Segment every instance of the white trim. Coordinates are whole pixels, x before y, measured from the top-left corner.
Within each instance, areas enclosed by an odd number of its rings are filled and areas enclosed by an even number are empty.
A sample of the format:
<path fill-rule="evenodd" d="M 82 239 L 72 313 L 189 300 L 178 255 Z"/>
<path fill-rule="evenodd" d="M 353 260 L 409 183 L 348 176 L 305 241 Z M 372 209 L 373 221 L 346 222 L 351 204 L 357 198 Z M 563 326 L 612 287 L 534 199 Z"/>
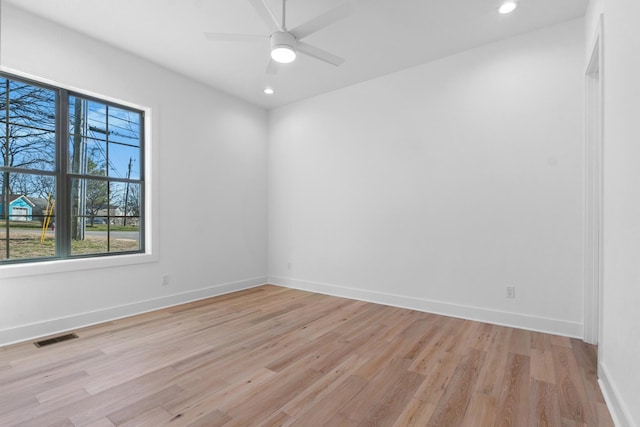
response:
<path fill-rule="evenodd" d="M 577 338 L 581 338 L 583 333 L 582 324 L 578 322 L 546 318 L 510 312 L 482 308 L 401 295 L 334 285 L 274 276 L 269 276 L 269 283 L 276 285 L 330 295 L 387 305 L 482 322 L 559 335 Z"/>
<path fill-rule="evenodd" d="M 158 257 L 156 254 L 144 253 L 142 254 L 129 254 L 90 258 L 69 259 L 21 263 L 5 265 L 0 266 L 0 278 L 22 277 L 49 274 L 117 267 L 154 262 L 158 261 Z"/>
<path fill-rule="evenodd" d="M 14 264 L 0 265 L 0 278 L 20 277 L 103 268 L 118 267 L 122 266 L 155 262 L 159 261 L 159 245 L 158 241 L 159 229 L 158 185 L 156 185 L 158 177 L 153 167 L 158 161 L 158 153 L 159 141 L 152 139 L 153 134 L 157 140 L 159 132 L 154 132 L 154 126 L 158 126 L 159 106 L 147 107 L 78 88 L 0 65 L 0 71 L 37 82 L 71 91 L 131 108 L 143 111 L 145 119 L 144 146 L 145 178 L 145 253 L 85 258 L 30 262 Z M 152 120 L 152 113 L 157 116 Z"/>
<path fill-rule="evenodd" d="M 616 386 L 610 379 L 611 378 L 606 367 L 603 363 L 598 363 L 598 382 L 607 406 L 616 427 L 638 427 L 633 421 L 629 410 L 620 398 L 620 394 Z"/>
<path fill-rule="evenodd" d="M 603 104 L 604 97 L 603 84 L 604 65 L 603 60 L 603 41 L 602 36 L 603 20 L 601 14 L 592 46 L 591 55 L 585 73 L 585 162 L 584 179 L 585 183 L 584 236 L 585 253 L 584 270 L 584 341 L 593 344 L 598 344 L 601 335 L 603 266 L 603 172 L 603 129 L 604 125 Z"/>
<path fill-rule="evenodd" d="M 178 294 L 171 295 L 108 308 L 90 312 L 77 314 L 2 330 L 0 330 L 0 347 L 20 342 L 32 340 L 36 338 L 60 333 L 109 321 L 194 301 L 254 287 L 267 283 L 267 277 L 258 277 L 245 280 L 222 284 Z"/>

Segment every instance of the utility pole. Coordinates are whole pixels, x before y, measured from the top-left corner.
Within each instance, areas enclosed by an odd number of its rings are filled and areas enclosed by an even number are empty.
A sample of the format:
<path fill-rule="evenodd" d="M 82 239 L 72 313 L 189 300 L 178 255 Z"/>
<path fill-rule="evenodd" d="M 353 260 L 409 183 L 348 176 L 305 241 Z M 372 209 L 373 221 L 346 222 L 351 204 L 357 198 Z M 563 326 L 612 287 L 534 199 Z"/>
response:
<path fill-rule="evenodd" d="M 1 203 L 3 208 L 0 212 L 4 221 L 4 234 L 6 237 L 4 244 L 6 251 L 5 255 L 8 260 L 10 256 L 10 250 L 9 239 L 10 235 L 9 210 L 9 189 L 9 172 L 3 172 L 2 177 L 2 189 L 0 190 L 0 194 L 2 197 Z M 7 78 L 5 84 L 6 97 L 5 104 L 6 108 L 5 127 L 5 137 L 3 143 L 5 151 L 4 165 L 10 165 L 9 158 L 10 112 L 9 108 L 10 102 L 10 86 L 9 81 Z"/>
<path fill-rule="evenodd" d="M 129 162 L 128 166 L 127 179 L 125 195 L 124 213 L 124 217 L 123 224 L 125 227 L 127 224 L 127 219 L 128 199 L 130 182 L 129 181 L 131 173 L 132 165 L 132 158 L 131 156 Z"/>
<path fill-rule="evenodd" d="M 81 163 L 83 159 L 82 151 L 82 134 L 84 129 L 83 118 L 86 123 L 85 106 L 81 98 L 75 96 L 73 124 L 74 122 L 74 133 L 72 141 L 72 150 L 71 168 L 74 173 L 80 173 L 82 169 Z M 71 224 L 72 230 L 72 240 L 84 240 L 84 227 L 82 205 L 81 200 L 84 196 L 79 180 L 72 180 L 71 196 L 72 204 L 72 214 L 73 220 Z"/>

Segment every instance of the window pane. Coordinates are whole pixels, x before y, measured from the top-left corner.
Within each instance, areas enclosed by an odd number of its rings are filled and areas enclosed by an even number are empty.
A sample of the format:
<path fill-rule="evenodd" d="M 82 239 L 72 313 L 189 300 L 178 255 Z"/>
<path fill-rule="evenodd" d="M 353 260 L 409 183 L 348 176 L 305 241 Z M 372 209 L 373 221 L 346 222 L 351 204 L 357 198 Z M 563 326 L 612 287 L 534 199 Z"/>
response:
<path fill-rule="evenodd" d="M 105 104 L 73 96 L 69 96 L 69 131 L 70 135 L 85 136 L 102 140 L 106 140 L 106 117 L 107 108 Z"/>
<path fill-rule="evenodd" d="M 55 179 L 50 176 L 23 174 L 13 174 L 3 173 L 0 182 L 3 190 L 0 196 L 0 238 L 2 242 L 0 246 L 0 260 L 48 257 L 55 256 Z"/>
<path fill-rule="evenodd" d="M 136 180 L 140 178 L 140 164 L 139 159 L 140 149 L 136 147 L 131 147 L 113 143 L 109 143 L 109 176 L 119 178 L 134 179 Z"/>
<path fill-rule="evenodd" d="M 141 117 L 139 113 L 110 106 L 108 111 L 109 125 L 109 141 L 131 146 L 136 147 L 140 147 L 140 137 L 141 133 L 140 126 Z"/>
<path fill-rule="evenodd" d="M 0 96 L 3 113 L 0 121 L 6 121 L 7 112 L 5 102 L 8 92 L 9 98 L 8 115 L 10 124 L 37 129 L 55 131 L 55 107 L 56 97 L 54 91 L 25 83 L 6 79 L 1 79 Z"/>
<path fill-rule="evenodd" d="M 74 238 L 71 242 L 71 251 L 72 255 L 99 254 L 108 253 L 108 241 L 107 237 L 108 233 L 106 230 L 96 230 L 86 229 L 87 225 L 90 224 L 90 219 L 86 217 L 80 218 L 73 218 L 81 224 L 81 238 Z"/>
<path fill-rule="evenodd" d="M 92 138 L 87 138 L 76 136 L 71 136 L 69 143 L 69 171 L 72 173 L 89 175 L 106 176 L 107 153 L 106 152 L 106 142 Z"/>
<path fill-rule="evenodd" d="M 111 220 L 110 247 L 110 252 L 121 251 L 141 250 L 140 240 L 141 242 L 140 230 L 141 192 L 139 184 L 125 183 L 110 183 L 110 207 L 112 216 Z"/>
<path fill-rule="evenodd" d="M 106 181 L 94 179 L 73 179 L 72 184 L 72 255 L 97 254 L 112 252 L 133 251 L 140 250 L 140 236 L 139 217 L 132 214 L 140 211 L 139 200 L 140 186 L 136 184 L 116 183 L 110 184 Z M 128 187 L 130 204 L 124 207 L 124 198 L 127 194 Z M 125 208 L 129 213 L 129 217 L 124 215 Z"/>
<path fill-rule="evenodd" d="M 5 143 L 2 148 L 3 162 L 4 166 L 37 170 L 53 171 L 55 168 L 55 132 L 32 129 L 16 125 L 10 125 L 8 137 L 7 138 L 6 127 L 3 133 L 3 138 Z M 6 151 L 9 156 L 4 156 Z"/>
<path fill-rule="evenodd" d="M 55 170 L 55 111 L 56 99 L 54 91 L 23 83 L 1 79 L 0 84 L 0 125 L 0 166 L 51 171 Z M 9 103 L 5 102 L 9 95 Z"/>
<path fill-rule="evenodd" d="M 71 185 L 71 209 L 72 215 L 71 222 L 72 254 L 83 254 L 102 253 L 107 252 L 107 234 L 105 229 L 97 233 L 91 232 L 87 232 L 87 227 L 92 224 L 92 219 L 97 216 L 103 216 L 107 214 L 108 210 L 108 181 L 85 179 L 73 179 Z"/>
<path fill-rule="evenodd" d="M 109 176 L 130 179 L 140 179 L 140 144 L 141 132 L 140 126 L 141 118 L 141 114 L 109 105 L 108 110 L 109 172 Z"/>
<path fill-rule="evenodd" d="M 8 259 L 8 255 L 7 250 L 8 246 L 7 233 L 6 225 L 4 219 L 0 219 L 0 260 L 4 260 Z"/>

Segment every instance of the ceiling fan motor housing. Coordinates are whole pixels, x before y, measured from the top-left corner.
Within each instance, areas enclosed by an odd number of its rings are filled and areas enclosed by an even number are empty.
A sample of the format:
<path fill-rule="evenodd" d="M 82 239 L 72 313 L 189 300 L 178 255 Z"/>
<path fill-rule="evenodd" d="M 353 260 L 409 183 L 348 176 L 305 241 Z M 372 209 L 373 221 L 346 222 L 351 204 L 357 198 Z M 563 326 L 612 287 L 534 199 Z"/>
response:
<path fill-rule="evenodd" d="M 288 32 L 277 31 L 272 33 L 270 38 L 271 46 L 272 51 L 277 48 L 287 48 L 294 51 L 296 50 L 296 38 L 292 34 Z"/>

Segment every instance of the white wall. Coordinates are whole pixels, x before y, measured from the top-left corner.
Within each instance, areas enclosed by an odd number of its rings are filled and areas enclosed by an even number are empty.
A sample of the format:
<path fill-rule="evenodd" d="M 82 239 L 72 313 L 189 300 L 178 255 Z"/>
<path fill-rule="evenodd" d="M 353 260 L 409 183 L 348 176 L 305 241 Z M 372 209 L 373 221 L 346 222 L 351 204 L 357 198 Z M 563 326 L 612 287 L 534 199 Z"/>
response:
<path fill-rule="evenodd" d="M 25 13 L 4 3 L 2 8 L 0 65 L 72 87 L 151 108 L 152 120 L 153 179 L 151 185 L 154 201 L 155 244 L 157 261 L 138 265 L 14 277 L 7 273 L 11 267 L 0 267 L 0 345 L 85 324 L 258 284 L 266 282 L 266 143 L 267 121 L 266 111 L 168 71 L 134 56 Z M 161 287 L 161 276 L 170 274 L 170 286 Z"/>
<path fill-rule="evenodd" d="M 636 0 L 601 0 L 591 1 L 586 18 L 587 57 L 591 54 L 592 41 L 596 34 L 599 17 L 603 13 L 604 67 L 604 225 L 603 329 L 600 343 L 599 376 L 608 399 L 609 407 L 617 419 L 619 426 L 640 426 L 640 286 L 640 126 L 640 26 L 640 3 Z"/>
<path fill-rule="evenodd" d="M 583 79 L 583 20 L 578 20 L 479 48 L 271 111 L 269 117 L 269 278 L 272 283 L 581 337 L 583 317 Z M 505 299 L 506 285 L 516 286 L 516 300 Z"/>

